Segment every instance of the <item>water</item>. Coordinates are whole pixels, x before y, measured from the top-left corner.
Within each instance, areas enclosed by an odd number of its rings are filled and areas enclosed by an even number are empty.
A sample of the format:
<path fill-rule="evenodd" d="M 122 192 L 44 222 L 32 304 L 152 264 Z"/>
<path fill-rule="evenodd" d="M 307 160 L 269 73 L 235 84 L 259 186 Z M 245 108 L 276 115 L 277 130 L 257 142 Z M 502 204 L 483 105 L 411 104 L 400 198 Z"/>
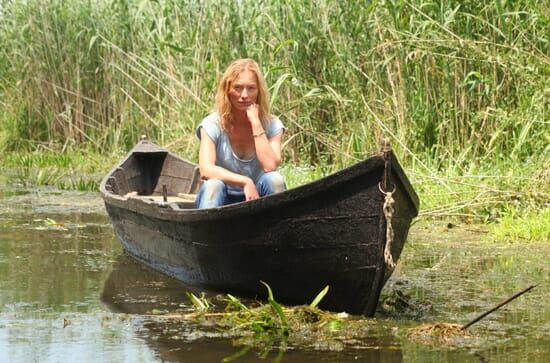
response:
<path fill-rule="evenodd" d="M 208 323 L 161 317 L 157 312 L 184 314 L 193 311 L 184 292 L 190 290 L 178 282 L 148 269 L 124 254 L 114 235 L 98 193 L 60 192 L 53 189 L 28 189 L 3 186 L 0 195 L 0 362 L 65 361 L 151 362 L 158 361 L 215 362 L 242 352 L 234 337 Z M 354 328 L 327 339 L 288 339 L 288 350 L 280 352 L 257 348 L 244 352 L 237 362 L 270 361 L 297 362 L 439 362 L 443 361 L 516 362 L 545 362 L 550 360 L 550 323 L 548 243 L 525 243 L 495 244 L 483 242 L 484 230 L 468 225 L 453 228 L 424 221 L 413 226 L 397 270 L 384 291 L 384 302 L 375 320 L 348 319 Z M 428 322 L 465 323 L 531 283 L 538 283 L 537 288 L 471 327 L 473 336 L 449 345 L 426 345 L 409 338 L 409 329 Z M 392 311 L 397 293 L 406 300 L 409 307 Z"/>

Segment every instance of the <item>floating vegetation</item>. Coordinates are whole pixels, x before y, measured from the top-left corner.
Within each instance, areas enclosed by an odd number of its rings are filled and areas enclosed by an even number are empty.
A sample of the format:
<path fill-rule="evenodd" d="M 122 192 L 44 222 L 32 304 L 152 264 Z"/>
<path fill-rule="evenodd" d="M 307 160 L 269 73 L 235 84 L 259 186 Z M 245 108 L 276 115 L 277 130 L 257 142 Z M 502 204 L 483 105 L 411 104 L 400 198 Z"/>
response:
<path fill-rule="evenodd" d="M 68 229 L 54 220 L 50 218 L 45 218 L 47 219 L 36 219 L 33 221 L 38 223 L 40 224 L 32 229 L 39 230 L 50 230 L 67 231 Z"/>
<path fill-rule="evenodd" d="M 411 287 L 406 286 L 406 282 L 398 280 L 389 282 L 382 292 L 382 293 L 378 307 L 379 312 L 387 316 L 397 316 L 401 317 L 405 316 L 413 318 L 419 318 L 425 315 L 433 312 L 433 306 L 431 302 L 427 301 L 423 301 L 413 297 L 407 292 Z"/>
<path fill-rule="evenodd" d="M 369 325 L 365 320 L 353 319 L 346 313 L 332 313 L 318 309 L 318 305 L 329 291 L 328 285 L 317 295 L 309 305 L 286 307 L 277 302 L 269 285 L 265 284 L 268 293 L 267 304 L 260 303 L 256 306 L 248 306 L 236 297 L 232 295 L 218 296 L 218 300 L 226 304 L 223 312 L 208 312 L 215 304 L 208 301 L 203 294 L 201 298 L 191 293 L 186 293 L 196 312 L 189 314 L 168 314 L 163 317 L 179 320 L 194 321 L 204 326 L 213 327 L 222 335 L 233 339 L 233 345 L 245 347 L 233 356 L 227 357 L 224 361 L 231 361 L 245 354 L 252 348 L 259 350 L 261 358 L 273 352 L 286 351 L 291 346 L 309 346 L 319 349 L 335 350 L 339 351 L 344 349 L 346 345 L 356 342 L 358 338 L 366 336 L 365 330 Z"/>
<path fill-rule="evenodd" d="M 196 311 L 201 312 L 205 312 L 209 310 L 212 306 L 208 301 L 203 292 L 200 298 L 193 294 L 194 293 L 187 292 L 186 294 L 189 299 L 193 305 Z"/>
<path fill-rule="evenodd" d="M 409 335 L 412 339 L 425 344 L 436 345 L 455 345 L 461 343 L 465 338 L 473 336 L 460 324 L 440 323 L 436 323 L 434 324 L 427 324 L 411 329 Z"/>
<path fill-rule="evenodd" d="M 453 345 L 463 341 L 463 338 L 471 336 L 467 330 L 469 327 L 478 322 L 490 314 L 529 291 L 538 285 L 530 285 L 489 310 L 483 313 L 464 325 L 443 323 L 430 324 L 411 329 L 410 336 L 415 340 L 430 344 Z"/>

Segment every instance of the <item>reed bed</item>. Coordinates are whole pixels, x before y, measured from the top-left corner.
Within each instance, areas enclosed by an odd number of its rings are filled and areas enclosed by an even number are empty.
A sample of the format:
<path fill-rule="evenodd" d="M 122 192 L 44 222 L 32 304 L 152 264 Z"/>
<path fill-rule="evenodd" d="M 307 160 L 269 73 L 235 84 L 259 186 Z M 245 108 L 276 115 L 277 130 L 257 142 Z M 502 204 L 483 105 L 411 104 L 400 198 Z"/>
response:
<path fill-rule="evenodd" d="M 550 95 L 547 83 L 550 73 L 549 3 L 531 0 L 479 2 L 384 1 L 364 2 L 275 0 L 271 1 L 206 1 L 76 0 L 14 1 L 0 0 L 0 147 L 7 151 L 91 149 L 101 154 L 127 151 L 143 134 L 195 161 L 198 148 L 193 129 L 212 108 L 217 80 L 233 58 L 252 57 L 260 62 L 270 86 L 273 111 L 288 127 L 284 150 L 285 163 L 318 167 L 328 172 L 348 165 L 377 150 L 380 136 L 389 137 L 400 160 L 410 169 L 447 191 L 452 189 L 444 174 L 463 177 L 501 164 L 507 170 L 526 165 L 530 173 L 550 166 Z M 425 213 L 444 213 L 431 207 Z"/>

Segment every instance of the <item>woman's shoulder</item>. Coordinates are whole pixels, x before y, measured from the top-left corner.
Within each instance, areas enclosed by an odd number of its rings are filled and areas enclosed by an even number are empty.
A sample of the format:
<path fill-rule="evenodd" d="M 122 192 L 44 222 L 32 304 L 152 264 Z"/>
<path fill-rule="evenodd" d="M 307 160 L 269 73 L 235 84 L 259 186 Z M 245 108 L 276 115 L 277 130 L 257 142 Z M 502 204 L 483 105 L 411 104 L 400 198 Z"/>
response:
<path fill-rule="evenodd" d="M 214 124 L 218 126 L 220 126 L 220 120 L 219 116 L 217 112 L 213 112 L 211 113 L 202 119 L 201 124 Z"/>
<path fill-rule="evenodd" d="M 200 128 L 204 128 L 208 135 L 215 141 L 220 135 L 222 130 L 220 123 L 218 114 L 215 111 L 204 118 L 202 120 L 197 128 L 196 133 L 197 136 L 200 140 Z"/>
<path fill-rule="evenodd" d="M 282 122 L 277 116 L 271 115 L 269 121 L 267 125 L 266 132 L 268 135 L 268 137 L 274 136 L 278 134 L 284 130 L 285 128 L 284 124 Z"/>

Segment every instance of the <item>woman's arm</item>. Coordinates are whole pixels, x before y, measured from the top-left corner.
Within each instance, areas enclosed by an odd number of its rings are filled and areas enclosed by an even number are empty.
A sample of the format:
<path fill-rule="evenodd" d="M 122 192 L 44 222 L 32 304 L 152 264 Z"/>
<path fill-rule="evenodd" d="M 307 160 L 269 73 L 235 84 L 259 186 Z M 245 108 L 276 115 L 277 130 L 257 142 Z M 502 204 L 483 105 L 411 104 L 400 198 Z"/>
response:
<path fill-rule="evenodd" d="M 283 132 L 276 135 L 269 139 L 268 138 L 259 118 L 257 105 L 251 105 L 247 111 L 247 115 L 252 128 L 252 132 L 254 140 L 257 158 L 264 172 L 268 172 L 275 171 L 281 163 L 281 148 Z"/>
<path fill-rule="evenodd" d="M 214 142 L 203 128 L 201 128 L 200 133 L 201 137 L 199 153 L 199 168 L 201 176 L 206 179 L 218 179 L 227 184 L 243 187 L 246 200 L 250 200 L 259 198 L 259 195 L 252 179 L 248 177 L 230 171 L 215 164 L 216 156 L 216 148 Z"/>

